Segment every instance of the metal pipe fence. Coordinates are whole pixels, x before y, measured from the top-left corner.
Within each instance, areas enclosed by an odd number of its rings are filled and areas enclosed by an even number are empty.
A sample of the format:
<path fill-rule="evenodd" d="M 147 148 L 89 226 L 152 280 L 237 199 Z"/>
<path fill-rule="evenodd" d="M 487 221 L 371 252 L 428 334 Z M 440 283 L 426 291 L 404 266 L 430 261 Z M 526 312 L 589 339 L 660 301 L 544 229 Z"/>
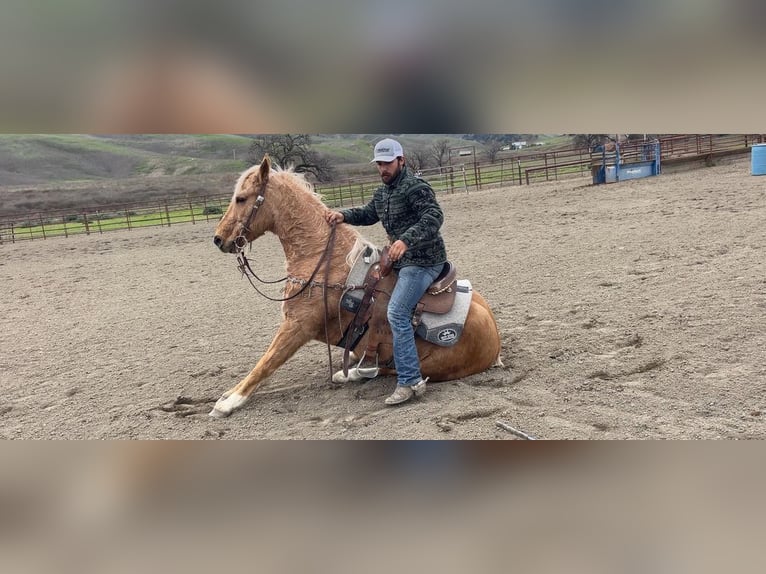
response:
<path fill-rule="evenodd" d="M 117 204 L 93 207 L 30 213 L 20 216 L 0 217 L 0 243 L 14 243 L 19 241 L 63 236 L 101 234 L 113 230 L 163 226 L 181 223 L 195 223 L 205 221 L 217 221 L 228 205 L 229 197 L 210 197 L 187 198 L 183 200 L 171 199 L 139 204 Z"/>

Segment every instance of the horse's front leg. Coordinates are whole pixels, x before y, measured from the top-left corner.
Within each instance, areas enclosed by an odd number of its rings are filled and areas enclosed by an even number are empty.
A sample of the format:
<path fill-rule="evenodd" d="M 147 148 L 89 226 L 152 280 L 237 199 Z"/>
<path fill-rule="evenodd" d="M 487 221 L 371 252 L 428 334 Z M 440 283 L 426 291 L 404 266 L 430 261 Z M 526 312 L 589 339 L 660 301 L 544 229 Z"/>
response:
<path fill-rule="evenodd" d="M 287 320 L 281 324 L 277 333 L 266 352 L 253 369 L 243 380 L 222 395 L 208 415 L 218 418 L 227 417 L 235 410 L 243 406 L 250 396 L 267 377 L 283 364 L 302 346 L 311 340 L 311 335 L 304 330 L 298 322 Z"/>

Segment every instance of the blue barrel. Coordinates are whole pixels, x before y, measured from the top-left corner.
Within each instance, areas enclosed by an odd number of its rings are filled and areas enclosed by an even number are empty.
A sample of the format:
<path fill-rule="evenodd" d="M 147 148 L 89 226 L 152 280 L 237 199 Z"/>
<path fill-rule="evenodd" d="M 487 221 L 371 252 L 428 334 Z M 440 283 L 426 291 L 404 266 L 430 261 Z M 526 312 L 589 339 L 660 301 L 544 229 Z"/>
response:
<path fill-rule="evenodd" d="M 752 175 L 766 175 L 766 144 L 758 144 L 751 147 L 752 155 L 751 159 L 752 171 Z"/>

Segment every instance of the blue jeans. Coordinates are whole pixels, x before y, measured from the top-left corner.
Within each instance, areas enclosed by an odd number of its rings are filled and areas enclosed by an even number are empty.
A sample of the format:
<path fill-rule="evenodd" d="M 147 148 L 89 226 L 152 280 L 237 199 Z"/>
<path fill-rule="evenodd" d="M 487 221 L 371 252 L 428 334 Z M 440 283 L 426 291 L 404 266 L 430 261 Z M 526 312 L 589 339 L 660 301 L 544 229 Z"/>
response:
<path fill-rule="evenodd" d="M 415 266 L 404 266 L 399 272 L 397 281 L 388 305 L 387 316 L 393 335 L 393 353 L 395 365 L 397 372 L 397 384 L 405 386 L 410 386 L 418 383 L 421 379 L 420 364 L 416 348 L 414 330 L 411 321 L 412 315 L 416 305 L 432 282 L 436 279 L 443 268 L 444 263 L 427 267 Z"/>

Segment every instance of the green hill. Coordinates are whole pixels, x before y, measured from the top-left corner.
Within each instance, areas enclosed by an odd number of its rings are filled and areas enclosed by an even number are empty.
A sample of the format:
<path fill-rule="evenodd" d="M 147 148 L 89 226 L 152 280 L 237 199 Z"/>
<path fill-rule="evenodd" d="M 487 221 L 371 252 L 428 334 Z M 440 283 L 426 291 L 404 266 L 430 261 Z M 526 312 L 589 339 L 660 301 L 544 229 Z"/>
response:
<path fill-rule="evenodd" d="M 241 169 L 242 163 L 234 160 L 245 157 L 249 144 L 249 138 L 234 136 L 198 136 L 150 135 L 106 136 L 67 134 L 63 135 L 3 134 L 0 138 L 0 186 L 47 184 L 74 181 L 130 177 L 144 175 L 175 175 L 197 173 L 218 173 Z"/>
<path fill-rule="evenodd" d="M 134 203 L 174 197 L 229 194 L 240 172 L 248 166 L 248 152 L 252 139 L 246 134 L 120 134 L 116 135 L 60 134 L 0 134 L 0 215 L 125 203 Z M 374 170 L 369 164 L 374 144 L 381 134 L 318 134 L 312 136 L 312 147 L 327 158 L 336 169 L 338 180 L 374 175 Z M 427 150 L 438 140 L 446 139 L 450 147 L 475 145 L 478 156 L 482 144 L 466 140 L 462 134 L 391 134 L 402 142 L 406 154 L 419 148 Z"/>

